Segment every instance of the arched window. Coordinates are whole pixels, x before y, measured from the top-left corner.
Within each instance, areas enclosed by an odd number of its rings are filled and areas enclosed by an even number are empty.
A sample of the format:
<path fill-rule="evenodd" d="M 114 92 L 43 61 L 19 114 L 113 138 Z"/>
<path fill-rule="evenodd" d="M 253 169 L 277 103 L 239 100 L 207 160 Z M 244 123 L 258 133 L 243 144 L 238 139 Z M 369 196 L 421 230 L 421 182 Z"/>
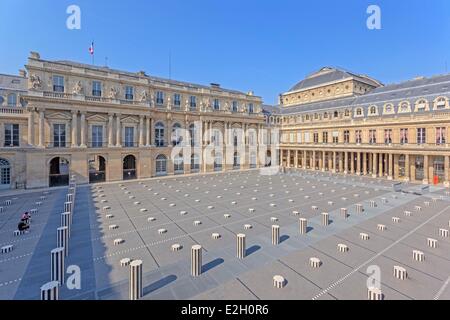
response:
<path fill-rule="evenodd" d="M 9 107 L 13 107 L 17 106 L 17 95 L 13 93 L 11 93 L 10 95 L 9 93 L 7 100 L 8 98 L 7 102 Z"/>
<path fill-rule="evenodd" d="M 446 108 L 447 101 L 444 97 L 440 97 L 435 100 L 435 109 L 442 109 Z"/>
<path fill-rule="evenodd" d="M 255 152 L 252 152 L 250 155 L 250 168 L 256 168 L 257 166 L 257 156 Z"/>
<path fill-rule="evenodd" d="M 328 119 L 328 114 L 329 113 L 325 112 L 323 117 L 325 118 L 323 119 Z"/>
<path fill-rule="evenodd" d="M 167 159 L 165 155 L 158 155 L 156 159 L 156 175 L 163 175 L 167 174 Z"/>
<path fill-rule="evenodd" d="M 363 109 L 361 108 L 357 108 L 356 111 L 356 115 L 358 116 L 362 116 L 363 114 Z"/>
<path fill-rule="evenodd" d="M 239 169 L 240 167 L 240 157 L 238 152 L 235 152 L 233 158 L 233 168 L 235 169 Z"/>
<path fill-rule="evenodd" d="M 424 111 L 427 110 L 427 100 L 423 99 L 422 99 L 418 101 L 417 101 L 415 106 L 415 110 L 416 112 L 420 111 Z"/>
<path fill-rule="evenodd" d="M 305 117 L 306 120 L 310 120 L 310 117 L 308 113 Z"/>
<path fill-rule="evenodd" d="M 372 115 L 376 115 L 377 114 L 377 110 L 376 106 L 371 106 L 370 109 L 369 113 Z"/>
<path fill-rule="evenodd" d="M 384 108 L 384 113 L 389 114 L 393 113 L 394 111 L 394 106 L 391 104 L 386 104 Z"/>
<path fill-rule="evenodd" d="M 175 123 L 172 128 L 171 141 L 173 146 L 177 146 L 181 144 L 183 140 L 182 132 L 182 128 L 180 124 L 179 123 Z"/>
<path fill-rule="evenodd" d="M 0 189 L 5 189 L 10 188 L 11 180 L 11 169 L 10 164 L 7 160 L 3 159 L 0 158 Z"/>
<path fill-rule="evenodd" d="M 217 153 L 215 154 L 214 163 L 214 171 L 221 171 L 222 169 L 222 155 L 221 153 Z"/>
<path fill-rule="evenodd" d="M 174 157 L 174 173 L 176 174 L 180 174 L 184 173 L 184 163 L 183 156 L 180 154 L 179 154 Z"/>
<path fill-rule="evenodd" d="M 198 155 L 199 154 L 192 154 L 191 157 L 191 172 L 198 172 L 200 169 L 200 159 Z"/>
<path fill-rule="evenodd" d="M 400 103 L 400 104 L 398 112 L 401 113 L 410 112 L 410 106 L 408 102 L 404 102 Z"/>
<path fill-rule="evenodd" d="M 339 114 L 338 111 L 335 111 L 334 114 L 334 118 L 338 118 Z"/>
<path fill-rule="evenodd" d="M 344 114 L 346 118 L 347 117 L 350 116 L 350 111 L 347 109 L 346 109 Z"/>
<path fill-rule="evenodd" d="M 158 122 L 155 127 L 155 143 L 157 147 L 164 147 L 164 140 L 165 130 L 164 125 L 162 122 Z"/>
<path fill-rule="evenodd" d="M 197 137 L 196 138 L 197 131 L 194 123 L 189 126 L 189 133 L 190 143 L 191 147 L 194 147 L 196 143 Z"/>
<path fill-rule="evenodd" d="M 136 160 L 135 156 L 131 155 L 129 155 L 125 157 L 123 161 L 123 179 L 126 180 L 136 179 L 137 178 L 136 165 Z"/>

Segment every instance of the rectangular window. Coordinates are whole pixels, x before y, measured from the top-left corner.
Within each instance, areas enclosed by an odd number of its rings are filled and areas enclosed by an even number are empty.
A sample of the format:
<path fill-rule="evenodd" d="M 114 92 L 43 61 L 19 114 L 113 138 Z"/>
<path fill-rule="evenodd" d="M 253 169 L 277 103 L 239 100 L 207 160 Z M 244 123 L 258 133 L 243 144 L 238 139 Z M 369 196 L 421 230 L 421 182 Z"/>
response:
<path fill-rule="evenodd" d="M 103 141 L 103 126 L 97 125 L 93 125 L 92 128 L 92 147 L 97 148 L 102 147 Z"/>
<path fill-rule="evenodd" d="M 335 144 L 339 143 L 339 132 L 337 131 L 333 131 L 333 143 L 335 143 Z"/>
<path fill-rule="evenodd" d="M 384 143 L 387 144 L 392 144 L 392 129 L 385 129 L 384 132 Z"/>
<path fill-rule="evenodd" d="M 66 125 L 64 124 L 54 124 L 53 127 L 53 146 L 58 148 L 62 148 L 66 147 Z"/>
<path fill-rule="evenodd" d="M 63 76 L 59 76 L 55 75 L 54 77 L 53 75 L 53 91 L 56 92 L 64 92 L 64 78 Z"/>
<path fill-rule="evenodd" d="M 417 131 L 417 144 L 425 144 L 426 142 L 426 128 L 418 128 Z"/>
<path fill-rule="evenodd" d="M 408 129 L 406 128 L 402 128 L 404 129 L 400 129 L 400 143 L 403 144 L 407 144 L 408 142 Z"/>
<path fill-rule="evenodd" d="M 160 91 L 157 91 L 156 94 L 156 104 L 160 105 L 164 104 L 164 92 Z"/>
<path fill-rule="evenodd" d="M 214 101 L 213 106 L 214 110 L 220 110 L 220 103 L 219 99 L 214 99 Z"/>
<path fill-rule="evenodd" d="M 350 141 L 350 131 L 346 130 L 345 132 L 344 130 L 344 143 L 349 143 Z"/>
<path fill-rule="evenodd" d="M 302 143 L 302 134 L 303 133 L 299 132 L 297 134 L 297 142 L 298 144 Z"/>
<path fill-rule="evenodd" d="M 444 127 L 440 127 L 436 128 L 436 144 L 441 145 L 446 143 L 446 136 L 445 138 L 446 132 L 446 128 Z"/>
<path fill-rule="evenodd" d="M 305 132 L 305 143 L 310 143 L 310 133 L 309 132 Z"/>
<path fill-rule="evenodd" d="M 291 144 L 295 142 L 295 134 L 292 132 L 291 132 L 289 137 L 289 141 Z"/>
<path fill-rule="evenodd" d="M 134 145 L 134 127 L 125 127 L 125 147 L 133 147 Z"/>
<path fill-rule="evenodd" d="M 174 105 L 175 109 L 180 109 L 181 103 L 181 95 L 179 94 L 174 94 Z"/>
<path fill-rule="evenodd" d="M 369 130 L 369 143 L 372 144 L 376 144 L 376 130 Z"/>
<path fill-rule="evenodd" d="M 248 106 L 248 112 L 249 114 L 253 114 L 254 112 L 254 107 L 253 103 L 249 103 Z"/>
<path fill-rule="evenodd" d="M 355 141 L 357 144 L 361 144 L 362 142 L 362 131 L 360 130 L 355 130 Z"/>
<path fill-rule="evenodd" d="M 101 82 L 97 81 L 93 81 L 92 86 L 92 95 L 95 97 L 101 97 L 102 95 L 102 87 Z"/>
<path fill-rule="evenodd" d="M 134 88 L 130 86 L 126 86 L 125 89 L 125 99 L 128 100 L 134 100 Z"/>
<path fill-rule="evenodd" d="M 237 101 L 233 101 L 232 104 L 232 112 L 238 112 L 238 105 Z"/>
<path fill-rule="evenodd" d="M 249 131 L 248 135 L 250 136 L 248 136 L 249 142 L 249 146 L 256 146 L 256 140 L 255 135 L 256 137 L 256 132 L 252 130 L 253 131 Z"/>
<path fill-rule="evenodd" d="M 328 143 L 328 132 L 323 132 L 322 135 L 323 143 L 326 143 L 324 144 Z"/>
<path fill-rule="evenodd" d="M 319 137 L 318 133 L 313 133 L 313 141 L 316 145 L 319 141 Z"/>
<path fill-rule="evenodd" d="M 19 145 L 19 125 L 17 124 L 6 124 L 4 125 L 5 129 L 5 137 L 4 146 L 7 147 L 18 147 Z"/>
<path fill-rule="evenodd" d="M 196 109 L 197 105 L 196 96 L 191 96 L 190 99 L 190 108 L 192 109 Z"/>

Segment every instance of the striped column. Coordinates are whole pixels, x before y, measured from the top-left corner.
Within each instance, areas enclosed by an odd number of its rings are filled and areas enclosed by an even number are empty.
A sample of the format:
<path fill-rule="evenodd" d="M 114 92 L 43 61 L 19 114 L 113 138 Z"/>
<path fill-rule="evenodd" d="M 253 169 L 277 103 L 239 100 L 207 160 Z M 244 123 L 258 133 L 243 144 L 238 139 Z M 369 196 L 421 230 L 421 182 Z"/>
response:
<path fill-rule="evenodd" d="M 276 225 L 272 225 L 272 244 L 275 245 L 279 245 L 280 241 L 280 226 Z"/>
<path fill-rule="evenodd" d="M 300 234 L 306 234 L 307 232 L 307 219 L 303 218 L 300 218 L 299 221 L 299 228 Z"/>
<path fill-rule="evenodd" d="M 375 208 L 377 206 L 375 201 L 374 200 L 370 200 L 369 203 L 370 207 Z"/>
<path fill-rule="evenodd" d="M 383 300 L 383 295 L 381 289 L 373 287 L 369 287 L 368 290 L 368 300 Z"/>
<path fill-rule="evenodd" d="M 283 288 L 285 285 L 286 281 L 285 281 L 284 277 L 283 277 L 279 275 L 275 275 L 273 278 L 273 286 L 276 288 Z"/>
<path fill-rule="evenodd" d="M 66 202 L 73 202 L 73 194 L 69 193 L 70 194 L 66 194 Z"/>
<path fill-rule="evenodd" d="M 202 272 L 202 247 L 199 245 L 193 245 L 191 249 L 191 275 L 195 277 L 200 276 Z"/>
<path fill-rule="evenodd" d="M 237 258 L 241 259 L 245 258 L 246 254 L 246 238 L 245 234 L 237 234 L 237 239 L 236 237 L 237 243 Z"/>
<path fill-rule="evenodd" d="M 342 217 L 346 219 L 347 217 L 348 219 L 348 212 L 347 208 L 342 208 L 340 209 L 341 215 Z"/>
<path fill-rule="evenodd" d="M 343 244 L 338 244 L 338 252 L 340 252 L 344 253 L 349 251 L 349 247 L 347 245 Z"/>
<path fill-rule="evenodd" d="M 323 214 L 322 212 L 322 225 L 324 226 L 328 226 L 329 224 L 329 213 L 324 212 Z"/>
<path fill-rule="evenodd" d="M 70 237 L 71 226 L 70 221 L 70 213 L 68 212 L 63 212 L 65 213 L 61 213 L 61 227 L 67 227 L 68 229 L 68 236 Z"/>
<path fill-rule="evenodd" d="M 72 202 L 65 202 L 64 205 L 64 212 L 72 212 Z"/>
<path fill-rule="evenodd" d="M 355 205 L 356 209 L 356 213 L 362 213 L 363 211 L 363 205 L 361 204 L 357 204 Z"/>
<path fill-rule="evenodd" d="M 407 272 L 405 268 L 398 266 L 394 266 L 394 277 L 401 280 L 406 280 L 407 278 Z"/>
<path fill-rule="evenodd" d="M 418 250 L 413 250 L 413 259 L 416 261 L 423 262 L 425 260 L 425 256 L 423 252 Z"/>
<path fill-rule="evenodd" d="M 322 263 L 320 259 L 315 257 L 311 257 L 313 258 L 310 258 L 309 263 L 312 268 L 318 268 L 320 267 Z"/>
<path fill-rule="evenodd" d="M 61 287 L 64 283 L 64 248 L 56 248 L 51 251 L 51 281 L 57 281 Z"/>
<path fill-rule="evenodd" d="M 60 248 L 64 248 L 64 252 L 66 258 L 67 257 L 69 252 L 69 242 L 68 227 L 61 227 L 57 229 L 57 247 Z"/>
<path fill-rule="evenodd" d="M 59 298 L 59 282 L 55 281 L 53 281 L 45 284 L 40 288 L 41 292 L 41 300 L 58 300 Z"/>
<path fill-rule="evenodd" d="M 439 230 L 439 234 L 440 236 L 445 238 L 448 237 L 449 237 L 449 231 L 448 229 L 440 228 Z"/>
<path fill-rule="evenodd" d="M 129 286 L 129 299 L 132 300 L 139 300 L 143 296 L 142 273 L 142 266 L 143 264 L 141 260 L 135 260 L 130 263 Z"/>
<path fill-rule="evenodd" d="M 437 248 L 437 240 L 432 238 L 427 238 L 427 245 L 431 248 Z"/>

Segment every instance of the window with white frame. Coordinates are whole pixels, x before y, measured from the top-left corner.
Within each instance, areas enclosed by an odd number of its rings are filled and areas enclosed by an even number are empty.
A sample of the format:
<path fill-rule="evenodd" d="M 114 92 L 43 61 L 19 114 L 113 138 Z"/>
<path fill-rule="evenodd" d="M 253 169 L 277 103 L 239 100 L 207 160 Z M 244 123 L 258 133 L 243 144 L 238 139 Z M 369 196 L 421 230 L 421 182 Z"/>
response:
<path fill-rule="evenodd" d="M 305 132 L 304 139 L 305 143 L 310 143 L 310 134 L 309 132 Z"/>
<path fill-rule="evenodd" d="M 215 110 L 220 110 L 220 100 L 218 99 L 214 99 L 213 104 L 214 111 Z"/>
<path fill-rule="evenodd" d="M 125 147 L 133 147 L 134 145 L 134 127 L 125 127 L 125 139 L 124 143 Z"/>
<path fill-rule="evenodd" d="M 426 142 L 426 128 L 417 128 L 417 144 L 425 144 Z"/>
<path fill-rule="evenodd" d="M 332 135 L 333 137 L 333 143 L 339 143 L 339 132 L 337 131 L 333 131 Z"/>
<path fill-rule="evenodd" d="M 166 156 L 162 155 L 158 155 L 155 162 L 156 166 L 156 175 L 165 175 L 167 172 L 167 160 Z"/>
<path fill-rule="evenodd" d="M 387 144 L 391 144 L 392 142 L 392 129 L 385 129 L 384 132 L 384 143 Z"/>
<path fill-rule="evenodd" d="M 232 112 L 238 112 L 238 103 L 237 101 L 233 101 L 232 104 Z"/>
<path fill-rule="evenodd" d="M 19 145 L 20 138 L 19 137 L 19 124 L 5 124 L 4 127 L 4 146 L 7 147 L 18 147 Z"/>
<path fill-rule="evenodd" d="M 157 91 L 156 94 L 156 104 L 160 105 L 164 104 L 164 92 L 160 91 Z"/>
<path fill-rule="evenodd" d="M 92 84 L 92 96 L 97 97 L 101 97 L 102 95 L 102 85 L 100 81 L 93 81 Z"/>
<path fill-rule="evenodd" d="M 294 132 L 290 132 L 289 135 L 289 143 L 291 143 L 291 144 L 295 142 L 295 134 Z"/>
<path fill-rule="evenodd" d="M 302 133 L 301 132 L 297 132 L 297 142 L 298 144 L 302 143 Z"/>
<path fill-rule="evenodd" d="M 401 128 L 400 131 L 400 143 L 403 144 L 407 144 L 408 142 L 408 128 Z"/>
<path fill-rule="evenodd" d="M 57 148 L 65 148 L 66 146 L 66 125 L 64 124 L 53 124 L 53 146 Z"/>
<path fill-rule="evenodd" d="M 446 143 L 446 128 L 444 127 L 437 127 L 436 130 L 436 144 L 441 145 Z"/>
<path fill-rule="evenodd" d="M 163 123 L 162 122 L 158 122 L 155 126 L 155 145 L 158 147 L 164 147 L 164 142 L 165 128 Z"/>
<path fill-rule="evenodd" d="M 64 78 L 63 76 L 55 75 L 51 78 L 53 78 L 53 90 L 54 92 L 58 92 L 63 93 L 64 91 Z"/>
<path fill-rule="evenodd" d="M 372 144 L 376 144 L 377 142 L 376 134 L 377 134 L 376 130 L 372 129 L 370 130 L 369 131 L 369 143 Z"/>
<path fill-rule="evenodd" d="M 181 105 L 181 95 L 177 93 L 175 93 L 173 97 L 174 101 L 174 108 L 176 109 L 180 109 Z"/>
<path fill-rule="evenodd" d="M 357 144 L 361 144 L 362 142 L 362 131 L 360 130 L 355 130 L 355 141 Z"/>
<path fill-rule="evenodd" d="M 197 100 L 196 96 L 190 96 L 190 109 L 192 110 L 196 109 L 197 105 Z"/>
<path fill-rule="evenodd" d="M 17 95 L 14 93 L 10 93 L 12 94 L 9 94 L 7 98 L 7 102 L 9 107 L 16 107 L 17 105 Z"/>
<path fill-rule="evenodd" d="M 102 147 L 103 143 L 103 126 L 99 125 L 93 125 L 91 129 L 92 129 L 92 147 L 97 148 Z"/>
<path fill-rule="evenodd" d="M 134 98 L 134 88 L 131 86 L 126 86 L 125 89 L 125 99 L 128 100 L 133 100 Z"/>

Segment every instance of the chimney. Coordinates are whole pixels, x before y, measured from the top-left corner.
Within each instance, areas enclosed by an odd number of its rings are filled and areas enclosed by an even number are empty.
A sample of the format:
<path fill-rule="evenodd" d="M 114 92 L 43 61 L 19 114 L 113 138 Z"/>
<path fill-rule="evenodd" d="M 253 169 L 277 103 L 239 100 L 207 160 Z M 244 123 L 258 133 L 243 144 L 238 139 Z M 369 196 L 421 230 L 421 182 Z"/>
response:
<path fill-rule="evenodd" d="M 24 69 L 20 69 L 19 72 L 19 76 L 25 78 L 27 77 L 27 73 Z"/>
<path fill-rule="evenodd" d="M 214 83 L 212 83 L 210 84 L 212 88 L 220 88 L 220 84 Z"/>

